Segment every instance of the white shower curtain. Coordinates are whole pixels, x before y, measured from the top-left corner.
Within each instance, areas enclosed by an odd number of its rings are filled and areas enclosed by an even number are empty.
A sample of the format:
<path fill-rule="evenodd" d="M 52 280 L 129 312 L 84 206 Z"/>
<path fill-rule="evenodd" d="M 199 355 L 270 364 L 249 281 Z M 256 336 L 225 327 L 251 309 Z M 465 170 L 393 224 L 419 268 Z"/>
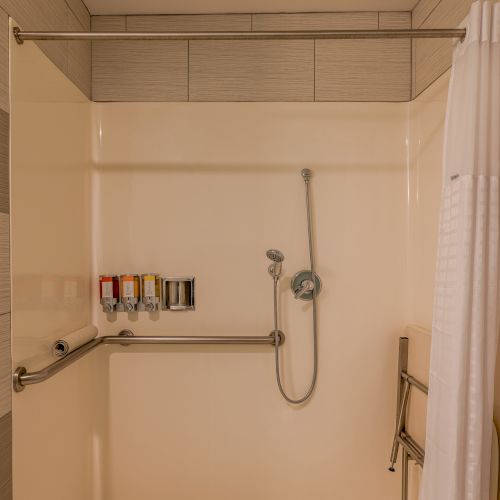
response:
<path fill-rule="evenodd" d="M 493 392 L 499 317 L 499 183 L 500 161 L 500 3 L 479 0 L 473 4 L 467 22 L 467 38 L 455 48 L 448 103 L 444 157 L 444 182 L 441 205 L 440 227 L 434 310 L 425 464 L 420 500 L 488 500 L 493 408 Z"/>

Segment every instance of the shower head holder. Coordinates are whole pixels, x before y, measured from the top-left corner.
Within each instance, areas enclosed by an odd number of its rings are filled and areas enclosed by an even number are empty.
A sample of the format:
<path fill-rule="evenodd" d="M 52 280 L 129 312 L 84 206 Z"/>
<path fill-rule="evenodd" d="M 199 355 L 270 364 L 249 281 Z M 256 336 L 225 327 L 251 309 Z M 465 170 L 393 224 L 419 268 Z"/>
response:
<path fill-rule="evenodd" d="M 280 278 L 282 270 L 282 263 L 285 259 L 284 254 L 280 251 L 276 249 L 271 249 L 266 252 L 266 257 L 272 261 L 268 269 L 269 274 L 276 280 Z"/>

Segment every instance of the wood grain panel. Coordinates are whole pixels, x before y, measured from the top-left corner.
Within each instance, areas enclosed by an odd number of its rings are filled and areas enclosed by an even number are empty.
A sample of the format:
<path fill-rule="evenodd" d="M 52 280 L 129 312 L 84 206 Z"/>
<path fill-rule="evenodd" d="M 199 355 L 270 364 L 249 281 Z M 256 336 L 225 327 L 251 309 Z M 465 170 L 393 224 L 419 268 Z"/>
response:
<path fill-rule="evenodd" d="M 127 16 L 127 31 L 142 31 L 146 32 L 157 31 L 165 31 L 169 32 L 182 31 L 251 31 L 251 14 L 227 14 L 225 15 L 159 15 L 137 16 Z"/>
<path fill-rule="evenodd" d="M 0 6 L 26 30 L 57 31 L 69 31 L 73 30 L 86 31 L 90 28 L 90 16 L 84 4 L 79 0 L 0 0 Z M 85 42 L 51 41 L 41 41 L 36 42 L 51 61 L 73 81 L 86 95 L 90 97 L 90 44 Z"/>
<path fill-rule="evenodd" d="M 10 330 L 10 314 L 0 315 L 0 417 L 11 411 L 11 353 Z"/>
<path fill-rule="evenodd" d="M 421 24 L 421 28 L 455 28 L 464 20 L 468 13 L 472 4 L 472 0 L 441 0 L 437 7 L 433 10 L 431 15 Z"/>
<path fill-rule="evenodd" d="M 87 8 L 84 3 L 80 0 L 65 0 L 70 10 L 77 19 L 81 27 L 85 31 L 90 31 L 91 22 L 90 21 L 90 14 Z"/>
<path fill-rule="evenodd" d="M 35 30 L 68 31 L 68 12 L 69 8 L 64 0 L 1 0 L 0 6 L 26 30 Z M 57 67 L 67 74 L 68 64 L 68 41 L 38 41 L 38 45 Z"/>
<path fill-rule="evenodd" d="M 108 41 L 94 43 L 92 53 L 92 95 L 94 101 L 186 101 L 188 84 L 188 43 L 184 41 L 160 41 L 153 43 L 146 41 Z"/>
<path fill-rule="evenodd" d="M 252 27 L 253 31 L 269 31 L 274 30 L 278 31 L 295 30 L 317 30 L 340 29 L 378 29 L 378 12 L 334 12 L 332 13 L 311 13 L 289 14 L 252 14 Z"/>
<path fill-rule="evenodd" d="M 188 45 L 190 54 L 188 98 L 197 101 L 306 101 L 314 99 L 314 83 L 311 91 L 311 67 L 310 54 L 303 48 L 310 45 L 292 45 L 287 47 L 301 47 L 298 53 L 287 53 L 281 41 L 191 41 Z M 411 14 L 407 12 L 329 12 L 331 13 L 211 15 L 92 16 L 93 31 L 214 31 L 223 30 L 244 31 L 248 30 L 367 29 L 399 29 L 411 27 Z M 341 46 L 348 50 L 346 59 L 335 51 L 331 57 L 324 51 L 316 61 L 320 65 L 312 75 L 318 80 L 316 87 L 320 100 L 379 100 L 400 101 L 409 99 L 411 94 L 411 42 L 406 40 L 368 42 L 368 57 L 364 55 L 367 44 L 348 43 Z M 129 46 L 132 50 L 131 42 L 104 43 L 94 41 L 93 70 L 93 100 L 184 100 L 179 86 L 182 76 L 175 70 L 170 71 L 170 81 L 166 83 L 163 68 L 148 68 L 144 58 L 151 60 L 161 56 L 157 42 L 147 42 L 156 56 L 152 58 L 146 52 L 130 62 Z M 328 74 L 321 75 L 324 68 Z M 173 98 L 170 91 L 173 84 Z"/>
<path fill-rule="evenodd" d="M 314 41 L 308 40 L 276 41 L 245 41 L 190 41 L 190 57 L 189 61 L 190 75 L 190 87 L 189 100 L 194 101 L 312 101 L 314 97 Z"/>
<path fill-rule="evenodd" d="M 91 16 L 91 31 L 98 32 L 122 32 L 126 31 L 126 16 Z"/>
<path fill-rule="evenodd" d="M 437 40 L 415 40 L 415 97 L 421 93 L 451 67 L 452 59 L 452 41 L 445 39 Z"/>
<path fill-rule="evenodd" d="M 6 111 L 0 110 L 0 213 L 9 214 L 9 115 Z"/>
<path fill-rule="evenodd" d="M 409 40 L 317 40 L 316 45 L 316 101 L 405 101 L 410 99 L 411 75 L 411 63 L 410 59 L 411 45 Z"/>
<path fill-rule="evenodd" d="M 11 500 L 13 492 L 12 489 L 12 418 L 11 411 L 0 418 L 0 498 L 3 500 Z"/>
<path fill-rule="evenodd" d="M 423 91 L 445 72 L 451 67 L 452 61 L 453 41 L 448 39 L 437 39 L 433 40 L 415 40 L 415 96 L 419 95 Z M 441 0 L 432 12 L 419 27 L 424 28 L 454 28 L 458 26 L 468 14 L 472 0 Z"/>
<path fill-rule="evenodd" d="M 441 0 L 420 0 L 414 8 L 412 12 L 412 27 L 416 29 L 419 28 L 426 19 L 432 12 L 437 6 Z"/>
<path fill-rule="evenodd" d="M 68 76 L 90 100 L 91 95 L 91 41 L 68 41 Z M 69 29 L 77 31 L 82 29 L 79 19 L 74 15 L 72 11 L 68 11 L 69 23 Z M 90 18 L 89 25 L 90 27 Z"/>
<path fill-rule="evenodd" d="M 0 315 L 10 312 L 10 253 L 9 218 L 9 214 L 0 213 Z"/>
<path fill-rule="evenodd" d="M 4 11 L 0 9 L 0 109 L 9 112 L 9 22 L 8 15 Z"/>
<path fill-rule="evenodd" d="M 379 29 L 411 29 L 411 12 L 379 12 Z"/>

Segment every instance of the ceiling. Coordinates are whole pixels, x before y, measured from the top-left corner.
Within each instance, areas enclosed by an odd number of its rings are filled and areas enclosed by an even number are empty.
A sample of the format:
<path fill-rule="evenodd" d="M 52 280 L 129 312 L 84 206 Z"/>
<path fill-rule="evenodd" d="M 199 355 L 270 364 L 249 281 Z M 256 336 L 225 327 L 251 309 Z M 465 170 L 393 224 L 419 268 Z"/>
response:
<path fill-rule="evenodd" d="M 116 14 L 189 14 L 212 13 L 245 13 L 268 12 L 306 12 L 351 11 L 408 11 L 413 9 L 418 0 L 238 0 L 106 0 L 84 0 L 92 15 Z"/>

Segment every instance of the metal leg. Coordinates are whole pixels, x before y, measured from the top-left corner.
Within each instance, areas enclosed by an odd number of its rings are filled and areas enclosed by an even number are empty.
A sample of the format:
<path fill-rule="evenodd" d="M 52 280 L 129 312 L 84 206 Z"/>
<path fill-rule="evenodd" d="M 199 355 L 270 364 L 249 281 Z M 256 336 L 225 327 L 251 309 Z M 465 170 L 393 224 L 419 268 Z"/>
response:
<path fill-rule="evenodd" d="M 398 439 L 400 432 L 404 430 L 405 426 L 406 408 L 408 400 L 410 387 L 409 382 L 401 376 L 408 371 L 408 347 L 409 339 L 406 337 L 399 337 L 399 344 L 398 369 L 397 401 L 396 412 L 396 428 L 391 452 L 389 469 L 392 473 L 395 471 L 394 466 L 397 460 L 399 445 Z"/>
<path fill-rule="evenodd" d="M 402 486 L 401 495 L 402 500 L 408 500 L 409 494 L 409 484 L 408 480 L 409 472 L 409 460 L 412 459 L 422 466 L 424 465 L 425 451 L 406 433 L 406 416 L 411 386 L 413 386 L 427 394 L 428 390 L 426 386 L 412 377 L 407 373 L 408 363 L 408 338 L 404 337 L 400 337 L 399 342 L 398 383 L 397 400 L 397 417 L 389 470 L 394 472 L 394 466 L 397 460 L 398 450 L 401 445 L 402 452 L 402 459 L 401 463 L 402 475 L 401 481 Z"/>
<path fill-rule="evenodd" d="M 409 488 L 408 481 L 408 468 L 409 462 L 408 458 L 409 458 L 408 454 L 405 449 L 403 449 L 402 458 L 402 494 L 401 496 L 402 500 L 408 500 L 408 492 Z"/>
<path fill-rule="evenodd" d="M 390 464 L 389 470 L 394 473 L 394 466 L 397 460 L 398 451 L 399 447 L 399 438 L 401 434 L 405 429 L 407 407 L 410 390 L 410 384 L 405 380 L 403 387 L 403 391 L 400 403 L 397 422 L 396 423 L 396 428 L 393 440 L 393 445 L 391 453 Z"/>
<path fill-rule="evenodd" d="M 399 340 L 398 372 L 397 407 L 396 420 L 399 416 L 399 411 L 403 394 L 403 381 L 402 374 L 408 372 L 408 351 L 409 339 L 406 337 L 400 337 Z"/>

